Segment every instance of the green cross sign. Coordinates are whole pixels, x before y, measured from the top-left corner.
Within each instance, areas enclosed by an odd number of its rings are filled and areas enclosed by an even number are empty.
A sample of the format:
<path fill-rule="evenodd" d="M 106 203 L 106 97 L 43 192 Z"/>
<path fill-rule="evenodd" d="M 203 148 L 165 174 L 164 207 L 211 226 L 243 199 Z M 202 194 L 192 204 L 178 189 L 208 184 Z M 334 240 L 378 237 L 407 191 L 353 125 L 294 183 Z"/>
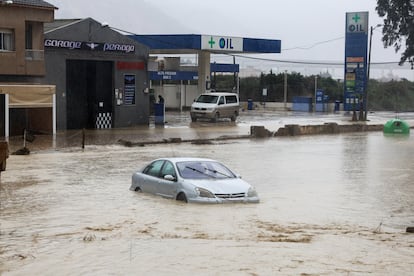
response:
<path fill-rule="evenodd" d="M 213 38 L 212 36 L 208 42 L 209 45 L 210 43 L 210 48 L 214 48 L 213 47 L 215 43 L 214 39 Z"/>
<path fill-rule="evenodd" d="M 362 18 L 357 14 L 355 14 L 354 17 L 351 18 L 356 22 L 354 23 L 358 23 L 358 21 Z"/>

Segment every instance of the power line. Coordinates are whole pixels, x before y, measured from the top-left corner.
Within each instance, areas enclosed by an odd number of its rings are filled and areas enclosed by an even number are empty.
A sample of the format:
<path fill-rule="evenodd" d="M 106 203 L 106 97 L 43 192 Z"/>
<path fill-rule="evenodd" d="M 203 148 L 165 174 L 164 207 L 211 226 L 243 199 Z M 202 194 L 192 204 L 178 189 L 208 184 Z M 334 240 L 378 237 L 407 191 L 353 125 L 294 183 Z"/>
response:
<path fill-rule="evenodd" d="M 341 37 L 340 37 L 323 41 L 317 42 L 309 46 L 300 46 L 284 49 L 281 50 L 283 51 L 287 51 L 300 49 L 298 50 L 308 50 L 313 48 L 319 45 L 325 44 L 331 42 L 344 39 L 345 37 L 343 36 Z"/>
<path fill-rule="evenodd" d="M 241 55 L 224 53 L 223 55 L 227 55 L 227 56 L 243 58 L 247 59 L 264 61 L 289 64 L 312 65 L 321 65 L 340 66 L 344 66 L 344 62 L 334 61 L 314 61 L 298 60 L 300 61 L 294 60 L 284 60 L 265 58 L 254 57 Z M 320 45 L 324 44 L 343 39 L 346 38 L 343 36 L 323 41 L 317 42 L 309 46 L 300 46 L 284 49 L 282 50 L 285 51 L 295 50 L 297 49 L 308 50 Z M 397 65 L 401 67 L 399 64 L 399 60 L 395 62 L 371 62 L 371 65 Z M 137 34 L 114 27 L 110 26 L 110 28 L 120 32 L 126 33 L 135 36 L 139 36 Z M 172 45 L 173 46 L 182 46 L 169 42 L 167 42 L 153 38 L 147 38 L 147 39 Z"/>
<path fill-rule="evenodd" d="M 334 61 L 316 61 L 296 60 L 285 60 L 275 59 L 256 57 L 248 56 L 233 54 L 227 54 L 225 55 L 231 56 L 248 59 L 264 61 L 270 62 L 283 63 L 291 64 L 312 65 L 325 65 L 340 66 L 344 66 L 344 62 Z M 371 62 L 371 64 L 376 65 L 398 65 L 400 61 L 392 61 L 388 62 Z"/>

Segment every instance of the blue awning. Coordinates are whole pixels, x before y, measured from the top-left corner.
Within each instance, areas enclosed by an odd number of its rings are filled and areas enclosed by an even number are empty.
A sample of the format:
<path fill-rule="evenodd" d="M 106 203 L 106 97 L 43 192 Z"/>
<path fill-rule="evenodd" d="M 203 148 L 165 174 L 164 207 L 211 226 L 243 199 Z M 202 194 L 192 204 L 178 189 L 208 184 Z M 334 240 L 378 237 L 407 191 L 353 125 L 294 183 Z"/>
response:
<path fill-rule="evenodd" d="M 201 35 L 131 35 L 130 37 L 135 40 L 147 46 L 153 50 L 177 50 L 190 49 L 188 50 L 200 49 L 201 41 Z"/>
<path fill-rule="evenodd" d="M 198 80 L 198 72 L 186 71 L 157 71 L 153 72 L 149 72 L 149 76 L 150 80 L 175 80 L 173 81 L 182 80 Z"/>
<path fill-rule="evenodd" d="M 231 64 L 215 63 L 211 63 L 210 66 L 210 70 L 211 72 L 215 72 L 232 73 L 239 72 L 239 64 Z"/>
<path fill-rule="evenodd" d="M 198 80 L 198 72 L 192 71 L 150 71 L 149 76 L 150 80 L 173 80 L 175 81 L 180 80 Z M 210 68 L 211 73 L 215 72 L 226 73 L 232 73 L 239 72 L 239 64 L 227 64 L 215 63 L 211 63 Z"/>

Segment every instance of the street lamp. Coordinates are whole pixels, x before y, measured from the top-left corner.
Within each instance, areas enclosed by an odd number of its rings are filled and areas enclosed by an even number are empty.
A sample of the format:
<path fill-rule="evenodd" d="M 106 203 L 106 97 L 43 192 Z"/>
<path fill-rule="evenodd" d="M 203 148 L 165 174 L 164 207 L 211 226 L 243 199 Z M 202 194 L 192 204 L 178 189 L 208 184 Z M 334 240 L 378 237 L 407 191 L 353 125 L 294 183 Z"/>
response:
<path fill-rule="evenodd" d="M 377 28 L 382 26 L 382 24 L 377 24 L 375 27 L 371 26 L 370 29 L 370 38 L 369 45 L 368 62 L 366 86 L 364 97 L 364 101 L 365 111 L 364 119 L 365 121 L 367 120 L 368 106 L 368 90 L 370 75 L 371 57 L 372 41 L 373 31 Z"/>

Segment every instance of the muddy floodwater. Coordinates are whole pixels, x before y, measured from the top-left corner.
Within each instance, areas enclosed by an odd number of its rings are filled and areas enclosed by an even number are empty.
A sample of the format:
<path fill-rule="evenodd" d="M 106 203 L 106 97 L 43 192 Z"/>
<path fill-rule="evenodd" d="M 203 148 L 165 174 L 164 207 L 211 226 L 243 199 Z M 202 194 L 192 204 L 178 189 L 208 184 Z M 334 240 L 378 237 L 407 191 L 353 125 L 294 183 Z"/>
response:
<path fill-rule="evenodd" d="M 260 140 L 240 139 L 200 145 L 188 143 L 150 145 L 129 148 L 118 145 L 87 146 L 84 150 L 77 148 L 38 151 L 27 156 L 9 156 L 7 170 L 1 174 L 0 275 L 414 275 L 414 234 L 406 233 L 406 228 L 414 225 L 414 137 L 388 137 L 379 132 L 334 135 L 273 138 Z M 132 173 L 154 158 L 166 156 L 196 156 L 212 158 L 222 161 L 256 187 L 261 199 L 259 204 L 241 204 L 209 205 L 187 204 L 129 191 Z"/>

